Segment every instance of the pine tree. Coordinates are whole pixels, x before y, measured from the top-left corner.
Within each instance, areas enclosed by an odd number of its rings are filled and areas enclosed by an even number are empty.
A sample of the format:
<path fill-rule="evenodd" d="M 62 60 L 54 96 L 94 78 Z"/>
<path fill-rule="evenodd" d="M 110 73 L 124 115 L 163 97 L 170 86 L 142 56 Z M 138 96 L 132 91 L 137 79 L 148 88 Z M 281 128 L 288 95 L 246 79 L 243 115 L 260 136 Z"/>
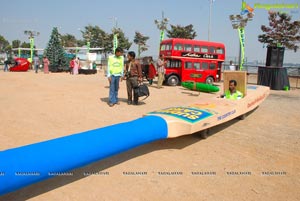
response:
<path fill-rule="evenodd" d="M 46 49 L 44 55 L 49 59 L 50 63 L 49 70 L 52 72 L 57 72 L 61 71 L 66 70 L 67 66 L 66 64 L 67 62 L 65 57 L 64 56 L 65 52 L 62 45 L 60 35 L 58 31 L 57 27 L 54 27 L 52 31 L 52 33 Z"/>

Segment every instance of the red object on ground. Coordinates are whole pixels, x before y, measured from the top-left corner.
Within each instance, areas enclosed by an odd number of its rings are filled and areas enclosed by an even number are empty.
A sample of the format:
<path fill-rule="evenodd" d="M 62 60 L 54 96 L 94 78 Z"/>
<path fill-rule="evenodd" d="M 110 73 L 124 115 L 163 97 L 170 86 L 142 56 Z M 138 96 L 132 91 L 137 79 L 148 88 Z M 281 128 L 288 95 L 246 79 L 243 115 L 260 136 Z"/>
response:
<path fill-rule="evenodd" d="M 15 58 L 14 61 L 15 61 L 15 65 L 9 68 L 10 71 L 28 71 L 30 64 L 30 63 L 27 59 L 23 58 Z"/>

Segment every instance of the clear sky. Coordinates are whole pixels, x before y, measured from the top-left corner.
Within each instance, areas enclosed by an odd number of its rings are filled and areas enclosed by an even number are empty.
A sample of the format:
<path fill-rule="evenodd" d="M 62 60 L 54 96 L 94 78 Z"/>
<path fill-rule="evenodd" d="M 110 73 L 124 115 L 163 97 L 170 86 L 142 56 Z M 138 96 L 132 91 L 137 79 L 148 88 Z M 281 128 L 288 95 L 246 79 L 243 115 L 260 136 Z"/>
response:
<path fill-rule="evenodd" d="M 132 41 L 136 30 L 151 38 L 146 42 L 150 46 L 148 51 L 141 54 L 145 56 L 150 55 L 157 56 L 158 52 L 159 35 L 159 31 L 154 23 L 155 19 L 161 20 L 163 10 L 165 17 L 169 18 L 169 24 L 185 26 L 191 24 L 193 25 L 197 35 L 196 39 L 204 40 L 208 40 L 209 8 L 209 0 L 115 0 L 75 0 L 1 0 L 0 19 L 0 34 L 10 41 L 17 39 L 29 42 L 27 36 L 23 34 L 25 30 L 34 30 L 40 32 L 40 35 L 35 39 L 35 43 L 38 48 L 45 48 L 50 38 L 51 31 L 54 26 L 58 27 L 61 34 L 72 34 L 78 39 L 82 39 L 79 29 L 83 29 L 87 25 L 98 26 L 106 32 L 110 32 L 114 24 L 112 19 L 115 18 L 118 27 L 122 29 L 131 42 Z M 241 0 L 215 0 L 212 5 L 211 14 L 211 32 L 210 36 L 211 40 L 225 43 L 227 50 L 227 59 L 238 56 L 239 48 L 238 30 L 233 30 L 229 17 L 232 14 L 239 14 L 241 7 Z M 256 8 L 254 11 L 255 15 L 253 19 L 246 27 L 245 54 L 249 61 L 257 60 L 264 62 L 266 57 L 266 48 L 257 40 L 257 36 L 263 33 L 260 28 L 263 24 L 268 25 L 268 14 L 266 9 Z M 300 0 L 245 0 L 247 4 L 254 8 L 254 3 L 267 4 L 297 4 L 299 9 L 282 9 L 280 10 L 292 14 L 292 20 L 300 20 Z M 300 63 L 300 51 L 295 52 L 288 50 L 285 54 L 285 62 Z M 130 50 L 137 51 L 137 47 L 133 45 Z"/>

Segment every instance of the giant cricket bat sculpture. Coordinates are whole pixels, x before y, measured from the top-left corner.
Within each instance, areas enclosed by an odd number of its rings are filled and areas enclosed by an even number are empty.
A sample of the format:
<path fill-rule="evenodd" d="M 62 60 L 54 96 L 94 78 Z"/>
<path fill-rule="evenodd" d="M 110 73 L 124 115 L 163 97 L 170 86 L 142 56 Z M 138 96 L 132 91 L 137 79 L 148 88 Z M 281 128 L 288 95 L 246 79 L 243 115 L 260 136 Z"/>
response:
<path fill-rule="evenodd" d="M 269 95 L 269 88 L 262 86 L 248 86 L 248 93 L 246 97 L 240 100 L 234 101 L 215 97 L 200 100 L 196 103 L 184 106 L 172 107 L 151 112 L 147 114 L 143 117 L 132 121 L 101 128 L 46 141 L 6 150 L 0 152 L 0 195 L 8 193 L 29 185 L 68 171 L 75 169 L 133 148 L 156 140 L 176 137 L 195 133 L 223 123 L 240 116 L 256 108 Z"/>

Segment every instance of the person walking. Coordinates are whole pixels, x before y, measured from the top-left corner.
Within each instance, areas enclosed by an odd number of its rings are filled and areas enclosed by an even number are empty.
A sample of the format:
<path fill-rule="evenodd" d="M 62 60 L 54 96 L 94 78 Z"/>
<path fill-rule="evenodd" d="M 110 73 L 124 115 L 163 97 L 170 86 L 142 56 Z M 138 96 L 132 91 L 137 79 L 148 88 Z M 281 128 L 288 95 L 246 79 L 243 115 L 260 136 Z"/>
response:
<path fill-rule="evenodd" d="M 149 61 L 147 62 L 149 62 L 148 77 L 149 84 L 152 85 L 153 81 L 153 79 L 154 79 L 156 75 L 156 71 L 155 66 L 153 62 L 153 58 L 151 57 L 149 57 Z"/>
<path fill-rule="evenodd" d="M 47 74 L 49 73 L 49 68 L 50 62 L 46 56 L 44 56 L 43 59 L 43 61 L 44 73 Z"/>
<path fill-rule="evenodd" d="M 164 60 L 164 56 L 162 55 L 160 55 L 158 60 L 157 63 L 158 80 L 157 87 L 158 89 L 162 88 L 162 84 L 164 80 L 165 69 L 166 61 Z"/>
<path fill-rule="evenodd" d="M 107 76 L 109 83 L 109 101 L 108 103 L 110 107 L 112 107 L 116 104 L 119 104 L 118 98 L 118 94 L 120 78 L 123 77 L 124 69 L 124 62 L 123 49 L 119 47 L 118 46 L 115 50 L 115 55 L 113 55 L 109 56 L 107 66 Z"/>
<path fill-rule="evenodd" d="M 34 65 L 35 73 L 38 73 L 38 70 L 40 63 L 38 55 L 35 55 L 33 59 L 33 60 Z"/>
<path fill-rule="evenodd" d="M 133 103 L 134 105 L 138 105 L 138 95 L 135 90 L 138 86 L 139 82 L 142 82 L 142 69 L 140 64 L 135 58 L 136 54 L 134 53 L 136 52 L 130 51 L 127 55 L 128 62 L 127 63 L 125 72 L 126 76 L 126 81 L 128 100 L 128 105 L 131 105 L 132 103 L 132 93 L 133 95 Z"/>

